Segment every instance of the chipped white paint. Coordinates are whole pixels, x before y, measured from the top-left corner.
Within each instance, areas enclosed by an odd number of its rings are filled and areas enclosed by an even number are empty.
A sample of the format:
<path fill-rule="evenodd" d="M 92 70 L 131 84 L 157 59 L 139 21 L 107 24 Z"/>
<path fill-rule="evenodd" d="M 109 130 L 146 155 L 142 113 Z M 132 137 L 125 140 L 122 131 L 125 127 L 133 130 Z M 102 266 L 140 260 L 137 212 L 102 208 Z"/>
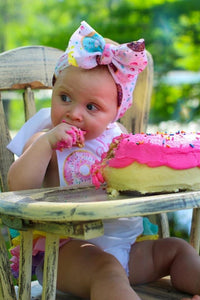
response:
<path fill-rule="evenodd" d="M 7 249 L 5 243 L 4 238 L 0 229 L 0 299 L 5 300 L 16 300 L 16 297 L 13 282 L 12 283 L 11 271 L 9 267 L 9 262 Z"/>
<path fill-rule="evenodd" d="M 31 294 L 31 286 L 32 266 L 32 242 L 33 238 L 32 231 L 23 231 L 19 234 L 21 235 L 20 242 L 20 259 L 19 272 L 20 270 L 19 277 L 19 284 L 18 299 L 23 300 L 31 299 L 30 298 Z"/>
<path fill-rule="evenodd" d="M 43 278 L 43 287 L 42 300 L 54 300 L 56 295 L 56 290 L 57 270 L 58 259 L 59 243 L 59 236 L 58 236 L 54 234 L 47 234 L 46 236 L 45 249 L 44 269 Z"/>

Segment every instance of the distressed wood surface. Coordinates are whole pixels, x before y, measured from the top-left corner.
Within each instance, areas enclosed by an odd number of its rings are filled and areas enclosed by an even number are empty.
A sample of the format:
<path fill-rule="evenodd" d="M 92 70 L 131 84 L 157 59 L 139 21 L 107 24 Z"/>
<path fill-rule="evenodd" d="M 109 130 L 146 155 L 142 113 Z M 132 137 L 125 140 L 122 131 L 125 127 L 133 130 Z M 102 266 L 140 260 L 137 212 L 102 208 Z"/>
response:
<path fill-rule="evenodd" d="M 191 295 L 186 293 L 181 292 L 172 287 L 171 282 L 169 277 L 167 276 L 155 282 L 143 285 L 133 286 L 133 288 L 141 298 L 143 300 L 180 300 L 185 297 L 187 298 L 191 298 Z M 38 282 L 34 282 L 33 285 L 33 295 L 32 300 L 40 300 L 41 298 L 41 287 Z M 56 300 L 81 300 L 81 298 L 73 296 L 73 295 L 62 293 L 57 292 L 56 295 Z"/>
<path fill-rule="evenodd" d="M 56 62 L 60 56 L 64 52 L 55 48 L 40 46 L 29 46 L 27 47 L 22 47 L 7 51 L 0 54 L 0 90 L 5 90 L 24 89 L 30 87 L 33 89 L 52 88 L 52 77 L 54 70 Z"/>
<path fill-rule="evenodd" d="M 170 232 L 168 218 L 166 211 L 165 213 L 162 213 L 153 215 L 149 215 L 148 217 L 151 222 L 158 225 L 159 231 L 159 237 L 162 238 L 166 238 L 170 236 Z"/>
<path fill-rule="evenodd" d="M 186 293 L 181 292 L 172 287 L 171 282 L 169 277 L 164 277 L 158 281 L 133 287 L 134 289 L 138 294 L 141 298 L 143 300 L 180 300 L 185 297 L 191 299 L 191 295 Z"/>
<path fill-rule="evenodd" d="M 26 121 L 33 116 L 36 112 L 36 108 L 34 96 L 34 92 L 32 91 L 30 87 L 27 87 L 24 92 L 23 95 L 24 105 L 24 109 L 25 119 Z"/>
<path fill-rule="evenodd" d="M 12 279 L 11 272 L 10 268 L 8 268 L 9 264 L 8 252 L 6 247 L 4 238 L 0 230 L 0 299 L 5 300 L 16 300 L 16 296 Z"/>
<path fill-rule="evenodd" d="M 97 190 L 93 187 L 87 187 L 77 188 L 60 188 L 22 191 L 1 193 L 0 196 L 0 214 L 18 217 L 18 218 L 39 221 L 54 221 L 58 222 L 73 221 L 83 221 L 105 219 L 143 215 L 147 215 L 156 213 L 174 211 L 181 209 L 197 208 L 200 207 L 200 191 L 186 192 L 145 196 L 140 197 L 129 194 L 123 194 L 111 199 L 109 197 L 104 189 Z"/>
<path fill-rule="evenodd" d="M 47 222 L 41 221 L 35 222 L 12 217 L 8 216 L 2 215 L 2 219 L 1 219 L 3 224 L 11 228 L 14 228 L 20 231 L 27 230 L 35 230 L 44 232 L 57 234 L 63 237 L 70 237 L 82 239 L 91 239 L 99 236 L 103 234 L 104 232 L 103 224 L 102 220 L 87 221 L 77 222 L 63 222 L 63 223 L 56 221 L 58 222 Z"/>
<path fill-rule="evenodd" d="M 32 244 L 33 238 L 32 231 L 23 231 L 25 232 L 21 232 L 20 245 L 20 255 L 19 276 L 19 282 L 18 299 L 25 300 L 30 299 L 31 295 L 31 286 L 32 266 Z"/>
<path fill-rule="evenodd" d="M 47 234 L 46 238 L 45 247 L 44 271 L 43 276 L 43 285 L 42 300 L 54 300 L 56 296 L 56 291 L 57 271 L 58 260 L 59 242 L 59 238 L 57 235 L 53 234 Z"/>
<path fill-rule="evenodd" d="M 153 60 L 151 55 L 147 50 L 147 56 L 148 62 L 147 66 L 144 70 L 144 71 L 139 74 L 137 81 L 136 86 L 133 93 L 133 103 L 132 105 L 125 114 L 120 121 L 126 128 L 128 132 L 137 133 L 144 132 L 146 131 L 148 122 L 150 106 L 152 90 L 153 86 L 153 73 L 154 75 L 153 66 Z"/>
<path fill-rule="evenodd" d="M 6 149 L 6 145 L 8 144 L 10 140 L 10 136 L 5 116 L 2 102 L 1 97 L 1 93 L 0 96 L 0 187 L 1 191 L 7 191 L 8 189 L 7 180 L 7 176 L 8 170 L 11 164 L 14 160 L 14 156 L 11 152 Z"/>
<path fill-rule="evenodd" d="M 193 210 L 192 223 L 190 237 L 190 243 L 197 251 L 197 253 L 200 253 L 200 208 L 194 208 Z"/>

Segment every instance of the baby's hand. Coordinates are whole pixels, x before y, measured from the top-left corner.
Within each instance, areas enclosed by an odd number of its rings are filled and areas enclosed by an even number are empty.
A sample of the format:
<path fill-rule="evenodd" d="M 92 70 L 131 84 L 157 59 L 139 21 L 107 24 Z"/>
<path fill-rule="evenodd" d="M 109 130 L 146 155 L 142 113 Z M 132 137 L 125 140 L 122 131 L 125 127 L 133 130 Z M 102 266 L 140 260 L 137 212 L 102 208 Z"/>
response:
<path fill-rule="evenodd" d="M 72 125 L 71 129 L 66 132 L 67 133 L 70 135 L 71 135 L 72 139 L 72 144 L 73 146 L 77 146 L 81 148 L 84 147 L 84 136 L 86 132 L 73 126 Z"/>
<path fill-rule="evenodd" d="M 64 121 L 62 123 L 58 125 L 50 131 L 49 131 L 48 135 L 50 144 L 52 145 L 52 149 L 55 150 L 64 151 L 62 150 L 66 148 L 70 148 L 73 146 L 83 147 L 84 145 L 84 136 L 86 132 L 73 126 L 71 126 Z"/>

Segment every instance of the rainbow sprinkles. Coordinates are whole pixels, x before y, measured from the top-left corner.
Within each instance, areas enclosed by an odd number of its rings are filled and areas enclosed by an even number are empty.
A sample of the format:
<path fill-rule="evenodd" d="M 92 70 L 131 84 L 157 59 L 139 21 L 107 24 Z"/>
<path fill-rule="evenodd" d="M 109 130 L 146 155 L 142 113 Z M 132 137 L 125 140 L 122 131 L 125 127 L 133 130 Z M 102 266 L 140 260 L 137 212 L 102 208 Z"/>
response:
<path fill-rule="evenodd" d="M 176 191 L 182 189 L 187 189 L 191 190 L 200 188 L 200 132 L 192 133 L 187 133 L 183 131 L 179 131 L 175 133 L 166 133 L 158 132 L 155 134 L 150 133 L 130 134 L 123 134 L 113 139 L 108 152 L 103 154 L 101 161 L 92 166 L 93 182 L 97 188 L 105 180 L 109 188 L 115 181 L 114 188 L 118 190 L 136 190 L 142 193 L 164 191 Z M 171 181 L 167 176 L 171 176 L 176 181 Z M 190 176 L 195 176 L 196 178 L 191 179 Z M 126 179 L 130 183 L 125 183 Z M 190 174 L 193 170 L 194 174 Z M 187 182 L 185 181 L 187 177 Z"/>

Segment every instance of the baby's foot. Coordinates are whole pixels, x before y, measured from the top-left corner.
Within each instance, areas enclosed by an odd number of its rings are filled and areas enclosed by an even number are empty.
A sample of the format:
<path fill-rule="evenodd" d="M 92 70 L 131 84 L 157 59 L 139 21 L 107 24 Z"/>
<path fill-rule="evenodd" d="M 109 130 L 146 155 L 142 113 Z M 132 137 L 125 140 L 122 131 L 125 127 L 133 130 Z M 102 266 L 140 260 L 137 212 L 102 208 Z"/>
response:
<path fill-rule="evenodd" d="M 199 295 L 195 295 L 191 298 L 183 298 L 180 300 L 200 300 L 200 296 Z"/>

